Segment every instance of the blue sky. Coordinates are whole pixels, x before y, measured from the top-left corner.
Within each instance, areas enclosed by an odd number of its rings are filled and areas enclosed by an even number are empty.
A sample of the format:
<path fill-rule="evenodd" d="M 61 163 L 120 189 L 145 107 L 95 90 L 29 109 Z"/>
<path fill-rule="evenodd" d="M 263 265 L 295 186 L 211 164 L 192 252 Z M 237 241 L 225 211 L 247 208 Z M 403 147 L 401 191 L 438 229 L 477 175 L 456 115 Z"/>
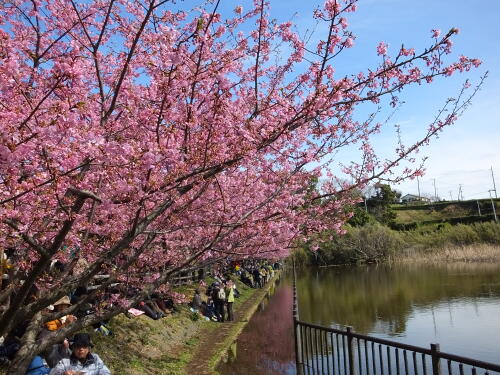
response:
<path fill-rule="evenodd" d="M 376 66 L 380 58 L 376 54 L 376 47 L 381 40 L 387 42 L 392 52 L 397 51 L 402 43 L 419 51 L 432 44 L 430 29 L 440 29 L 444 33 L 453 27 L 460 28 L 460 33 L 454 37 L 454 56 L 464 55 L 481 59 L 484 63 L 480 68 L 465 74 L 457 74 L 447 79 L 440 79 L 432 84 L 408 89 L 399 97 L 406 103 L 391 120 L 388 127 L 374 141 L 375 148 L 382 157 L 390 157 L 396 145 L 395 124 L 401 125 L 404 141 L 409 144 L 423 134 L 436 113 L 448 97 L 456 96 L 466 78 L 470 78 L 473 84 L 477 82 L 482 74 L 489 70 L 489 77 L 465 114 L 451 127 L 447 129 L 418 155 L 428 157 L 425 176 L 420 179 L 421 192 L 434 195 L 433 179 L 435 179 L 439 197 L 447 199 L 457 197 L 459 185 L 461 184 L 464 199 L 485 198 L 489 196 L 488 190 L 493 188 L 490 167 L 493 168 L 500 192 L 500 0 L 418 0 L 359 0 L 357 12 L 348 14 L 349 28 L 356 36 L 355 45 L 337 58 L 333 63 L 339 77 L 345 74 L 353 74 Z M 292 20 L 302 35 L 307 29 L 314 29 L 316 24 L 312 17 L 312 11 L 324 1 L 312 0 L 268 0 L 271 4 L 271 17 L 281 21 Z M 249 0 L 222 0 L 220 9 L 225 16 L 240 4 L 248 11 L 251 4 Z M 417 180 L 402 183 L 394 187 L 404 193 L 417 193 Z M 344 164 L 356 159 L 358 153 L 353 150 L 335 156 L 337 161 Z M 200 3 L 195 0 L 188 0 L 177 5 L 185 9 Z M 326 31 L 326 27 L 316 27 L 317 38 Z M 392 109 L 387 108 L 378 120 L 383 120 Z M 362 109 L 359 119 L 365 114 Z"/>
<path fill-rule="evenodd" d="M 473 104 L 454 126 L 449 128 L 429 146 L 423 149 L 419 155 L 428 157 L 426 175 L 419 180 L 422 193 L 434 194 L 433 179 L 435 179 L 439 197 L 450 199 L 450 192 L 455 200 L 457 196 L 459 184 L 462 184 L 463 198 L 470 199 L 490 196 L 487 190 L 492 189 L 491 165 L 500 187 L 500 0 L 484 0 L 473 2 L 469 0 L 360 0 L 357 12 L 349 14 L 350 29 L 356 34 L 355 46 L 342 55 L 334 64 L 338 73 L 354 73 L 376 65 L 378 58 L 375 52 L 378 41 L 385 41 L 397 51 L 402 42 L 407 47 L 424 48 L 431 43 L 430 30 L 436 28 L 445 32 L 455 26 L 461 31 L 454 39 L 455 56 L 460 54 L 481 59 L 484 65 L 469 74 L 459 74 L 447 79 L 441 79 L 431 85 L 412 88 L 402 95 L 405 104 L 392 119 L 392 124 L 401 124 L 404 138 L 408 143 L 420 135 L 447 98 L 455 96 L 466 78 L 476 82 L 485 71 L 489 70 L 489 76 L 482 89 L 474 99 Z M 297 23 L 299 32 L 315 26 L 311 16 L 312 10 L 323 2 L 296 0 L 271 0 L 271 15 L 281 20 L 291 19 Z M 389 156 L 394 147 L 396 139 L 392 126 L 375 139 L 375 146 L 381 155 Z M 403 183 L 395 187 L 405 193 L 417 193 L 417 180 Z M 356 157 L 354 152 L 348 152 L 338 157 L 340 162 L 348 162 Z M 316 33 L 321 34 L 322 29 L 318 28 Z"/>

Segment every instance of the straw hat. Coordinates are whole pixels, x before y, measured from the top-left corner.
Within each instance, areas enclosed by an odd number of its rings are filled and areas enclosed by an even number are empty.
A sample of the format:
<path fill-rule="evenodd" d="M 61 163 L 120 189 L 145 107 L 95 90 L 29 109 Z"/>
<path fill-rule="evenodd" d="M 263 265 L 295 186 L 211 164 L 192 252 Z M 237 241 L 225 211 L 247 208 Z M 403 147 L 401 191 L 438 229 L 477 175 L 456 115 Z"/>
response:
<path fill-rule="evenodd" d="M 54 306 L 61 305 L 71 305 L 71 304 L 70 300 L 68 296 L 65 296 L 63 297 L 54 303 Z"/>

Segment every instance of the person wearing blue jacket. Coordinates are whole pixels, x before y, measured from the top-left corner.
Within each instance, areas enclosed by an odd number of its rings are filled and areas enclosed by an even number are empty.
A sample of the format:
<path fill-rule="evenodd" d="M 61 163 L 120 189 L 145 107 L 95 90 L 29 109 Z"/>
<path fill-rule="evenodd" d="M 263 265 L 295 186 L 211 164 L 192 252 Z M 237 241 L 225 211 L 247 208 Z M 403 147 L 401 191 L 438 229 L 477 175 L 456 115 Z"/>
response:
<path fill-rule="evenodd" d="M 47 375 L 50 371 L 50 369 L 45 361 L 42 357 L 38 356 L 36 356 L 32 361 L 26 373 L 26 375 Z"/>

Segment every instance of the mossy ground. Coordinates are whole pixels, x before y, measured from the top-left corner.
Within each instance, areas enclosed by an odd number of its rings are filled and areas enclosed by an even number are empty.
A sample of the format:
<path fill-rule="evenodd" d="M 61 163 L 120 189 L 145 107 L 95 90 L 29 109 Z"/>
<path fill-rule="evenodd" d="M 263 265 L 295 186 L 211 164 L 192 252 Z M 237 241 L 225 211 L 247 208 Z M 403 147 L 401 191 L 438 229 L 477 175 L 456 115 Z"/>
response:
<path fill-rule="evenodd" d="M 191 348 L 195 347 L 198 339 L 196 333 L 202 324 L 202 320 L 194 321 L 190 318 L 191 314 L 186 308 L 181 308 L 180 312 L 156 321 L 144 316 L 128 318 L 124 315 L 117 316 L 108 324 L 114 333 L 113 337 L 94 334 L 93 339 L 95 343 L 94 351 L 100 355 L 111 370 L 113 374 L 134 375 L 145 374 L 183 374 L 182 370 L 190 359 Z"/>

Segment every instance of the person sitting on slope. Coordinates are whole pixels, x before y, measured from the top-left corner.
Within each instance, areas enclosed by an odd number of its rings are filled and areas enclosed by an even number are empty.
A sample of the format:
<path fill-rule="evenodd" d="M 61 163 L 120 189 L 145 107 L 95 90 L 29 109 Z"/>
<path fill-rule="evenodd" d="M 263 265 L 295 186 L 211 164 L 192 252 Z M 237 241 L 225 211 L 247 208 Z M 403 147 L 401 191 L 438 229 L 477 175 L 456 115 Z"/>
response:
<path fill-rule="evenodd" d="M 50 371 L 49 375 L 77 375 L 81 374 L 90 375 L 111 375 L 111 372 L 98 355 L 90 352 L 92 345 L 89 334 L 83 333 L 79 333 L 75 335 L 71 345 L 72 351 L 70 358 L 65 358 L 58 362 L 56 366 Z"/>

